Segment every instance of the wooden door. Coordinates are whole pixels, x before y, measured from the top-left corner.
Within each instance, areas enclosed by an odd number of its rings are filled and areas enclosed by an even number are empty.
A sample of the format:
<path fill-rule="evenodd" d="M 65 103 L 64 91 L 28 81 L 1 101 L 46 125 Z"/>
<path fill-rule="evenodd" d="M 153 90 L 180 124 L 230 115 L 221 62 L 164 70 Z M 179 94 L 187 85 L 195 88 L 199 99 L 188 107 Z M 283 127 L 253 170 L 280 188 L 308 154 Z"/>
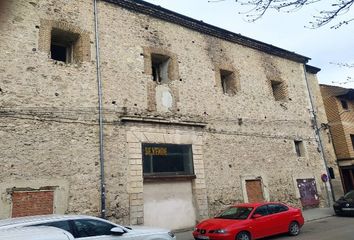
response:
<path fill-rule="evenodd" d="M 262 184 L 261 180 L 246 180 L 246 189 L 248 198 L 248 202 L 263 202 L 264 200 L 264 198 L 262 188 Z"/>

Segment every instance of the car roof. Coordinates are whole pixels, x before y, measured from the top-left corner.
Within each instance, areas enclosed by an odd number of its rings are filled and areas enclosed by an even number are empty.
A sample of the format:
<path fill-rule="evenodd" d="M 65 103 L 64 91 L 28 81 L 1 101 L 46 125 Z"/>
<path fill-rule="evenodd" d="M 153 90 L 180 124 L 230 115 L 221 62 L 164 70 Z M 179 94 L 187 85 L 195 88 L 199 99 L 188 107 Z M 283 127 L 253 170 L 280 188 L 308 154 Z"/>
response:
<path fill-rule="evenodd" d="M 0 230 L 0 239 L 22 240 L 48 240 L 49 235 L 51 240 L 68 240 L 73 239 L 73 237 L 70 233 L 58 228 L 45 226 L 39 226 L 41 227 L 36 226 L 38 227 L 30 227 L 16 228 L 4 229 Z"/>
<path fill-rule="evenodd" d="M 92 219 L 98 219 L 98 218 L 90 216 L 80 215 L 40 215 L 36 216 L 32 216 L 22 217 L 12 218 L 0 220 L 0 228 L 5 228 L 8 226 L 14 226 L 19 225 L 17 226 L 25 225 L 33 223 L 38 223 L 51 221 L 56 220 L 54 221 L 77 219 L 87 218 Z"/>
<path fill-rule="evenodd" d="M 254 203 L 244 203 L 236 204 L 233 206 L 238 207 L 249 207 L 256 208 L 263 205 L 268 204 L 279 204 L 287 206 L 286 204 L 278 202 L 256 202 Z"/>

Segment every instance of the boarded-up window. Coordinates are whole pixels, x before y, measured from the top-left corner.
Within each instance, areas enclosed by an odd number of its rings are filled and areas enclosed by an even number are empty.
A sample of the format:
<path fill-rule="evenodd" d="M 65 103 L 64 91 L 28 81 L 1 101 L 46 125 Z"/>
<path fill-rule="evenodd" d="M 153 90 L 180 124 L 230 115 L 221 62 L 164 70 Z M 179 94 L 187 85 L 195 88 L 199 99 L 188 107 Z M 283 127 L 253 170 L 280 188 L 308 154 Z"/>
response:
<path fill-rule="evenodd" d="M 248 202 L 263 202 L 264 200 L 263 192 L 262 189 L 262 185 L 261 180 L 256 179 L 254 180 L 246 180 L 246 189 L 248 198 Z"/>
<path fill-rule="evenodd" d="M 53 209 L 54 191 L 16 191 L 12 193 L 12 217 L 18 217 L 36 215 L 44 215 L 53 213 Z"/>

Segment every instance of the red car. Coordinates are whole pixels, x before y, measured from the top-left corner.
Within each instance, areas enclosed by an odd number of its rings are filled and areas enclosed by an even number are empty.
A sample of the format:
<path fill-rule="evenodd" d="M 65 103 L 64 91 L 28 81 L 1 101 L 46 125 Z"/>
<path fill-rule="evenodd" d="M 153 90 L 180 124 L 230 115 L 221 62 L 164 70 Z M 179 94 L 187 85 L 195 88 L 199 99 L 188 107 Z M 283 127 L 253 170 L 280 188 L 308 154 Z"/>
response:
<path fill-rule="evenodd" d="M 196 240 L 247 240 L 263 238 L 272 235 L 284 233 L 288 233 L 293 236 L 298 235 L 304 223 L 304 219 L 300 209 L 291 207 L 284 204 L 275 202 L 273 203 L 248 203 L 235 205 L 228 208 L 216 217 L 205 220 L 198 224 L 193 232 L 193 235 Z"/>

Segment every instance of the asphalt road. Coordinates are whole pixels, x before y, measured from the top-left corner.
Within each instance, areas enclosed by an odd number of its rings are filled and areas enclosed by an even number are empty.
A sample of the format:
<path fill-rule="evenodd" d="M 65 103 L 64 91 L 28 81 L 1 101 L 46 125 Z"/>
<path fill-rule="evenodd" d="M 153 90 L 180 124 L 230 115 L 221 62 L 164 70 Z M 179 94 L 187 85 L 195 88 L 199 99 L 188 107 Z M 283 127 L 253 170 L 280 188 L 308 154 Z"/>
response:
<path fill-rule="evenodd" d="M 281 235 L 265 238 L 261 240 L 265 240 L 311 240 L 354 240 L 354 217 L 334 217 L 336 216 L 306 223 L 301 230 L 301 234 L 295 237 L 291 237 L 287 235 Z M 186 232 L 182 233 L 177 233 L 177 240 L 193 240 L 193 237 L 191 236 L 191 232 Z"/>

